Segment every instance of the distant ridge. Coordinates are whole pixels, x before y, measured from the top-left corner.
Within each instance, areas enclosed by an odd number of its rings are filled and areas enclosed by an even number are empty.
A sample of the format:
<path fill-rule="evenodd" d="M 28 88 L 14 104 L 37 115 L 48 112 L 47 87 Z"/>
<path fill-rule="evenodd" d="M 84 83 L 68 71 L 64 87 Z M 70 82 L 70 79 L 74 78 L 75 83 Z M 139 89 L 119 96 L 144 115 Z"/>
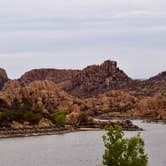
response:
<path fill-rule="evenodd" d="M 9 80 L 5 70 L 0 68 L 0 89 L 6 90 L 18 88 L 23 87 L 34 81 L 42 81 L 46 80 L 53 81 L 57 86 L 65 91 L 71 95 L 81 98 L 86 98 L 98 95 L 99 94 L 104 93 L 110 90 L 121 90 L 130 92 L 133 96 L 154 96 L 157 94 L 166 94 L 166 71 L 162 72 L 155 76 L 148 79 L 138 79 L 136 80 L 129 77 L 123 70 L 119 69 L 116 61 L 106 60 L 102 64 L 98 65 L 92 65 L 88 66 L 82 70 L 58 69 L 34 69 L 25 73 L 17 80 Z"/>

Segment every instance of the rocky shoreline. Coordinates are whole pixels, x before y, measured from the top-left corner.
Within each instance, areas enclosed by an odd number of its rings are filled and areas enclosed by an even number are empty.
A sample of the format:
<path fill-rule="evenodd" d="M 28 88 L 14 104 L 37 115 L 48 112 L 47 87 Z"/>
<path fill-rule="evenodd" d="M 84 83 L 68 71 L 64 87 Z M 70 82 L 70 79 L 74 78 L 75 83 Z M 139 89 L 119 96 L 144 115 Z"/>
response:
<path fill-rule="evenodd" d="M 6 128 L 4 127 L 0 128 L 0 138 L 5 138 L 22 137 L 38 136 L 47 135 L 64 134 L 73 132 L 86 131 L 94 131 L 103 130 L 105 125 L 107 124 L 114 125 L 118 124 L 121 125 L 124 130 L 129 131 L 141 131 L 142 129 L 135 125 L 130 121 L 129 120 L 125 121 L 113 121 L 104 120 L 100 121 L 96 121 L 96 124 L 91 124 L 83 126 L 75 127 L 70 126 L 62 127 L 53 126 L 47 127 L 40 127 L 36 126 L 29 128 L 26 127 L 22 128 Z"/>
<path fill-rule="evenodd" d="M 103 115 L 95 117 L 100 120 L 103 120 L 101 119 L 106 120 L 117 120 L 121 121 L 128 120 L 142 120 L 148 123 L 154 122 L 155 123 L 162 123 L 166 124 L 166 120 L 164 119 L 165 120 L 158 119 L 154 117 L 148 116 L 112 116 L 110 117 L 109 115 L 105 114 Z"/>
<path fill-rule="evenodd" d="M 59 134 L 64 132 L 65 130 L 65 132 L 68 131 L 63 128 L 59 129 L 61 128 L 53 127 L 35 127 L 33 128 L 16 128 L 18 129 L 10 128 L 0 128 L 0 138 L 5 138 L 20 137 L 36 136 L 43 135 L 49 135 L 55 133 L 59 133 Z"/>

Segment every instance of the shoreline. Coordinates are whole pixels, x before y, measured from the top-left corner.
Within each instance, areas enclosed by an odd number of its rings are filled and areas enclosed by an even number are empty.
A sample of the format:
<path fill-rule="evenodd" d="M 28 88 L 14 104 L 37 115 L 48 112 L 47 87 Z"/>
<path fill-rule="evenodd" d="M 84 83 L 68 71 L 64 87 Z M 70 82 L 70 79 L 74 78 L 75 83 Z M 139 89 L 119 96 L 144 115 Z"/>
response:
<path fill-rule="evenodd" d="M 36 136 L 53 135 L 57 135 L 71 133 L 85 131 L 101 131 L 105 129 L 98 126 L 94 127 L 95 126 L 82 126 L 75 128 L 70 126 L 66 127 L 56 127 L 58 126 L 43 127 L 33 126 L 35 127 L 27 128 L 28 127 L 22 128 L 4 128 L 6 127 L 0 128 L 0 139 L 14 138 L 23 137 L 32 137 Z M 114 120 L 118 120 L 122 121 L 127 120 L 133 121 L 131 120 L 142 120 L 143 122 L 150 123 L 159 123 L 166 124 L 166 121 L 158 120 L 152 118 L 142 117 L 128 117 L 124 116 L 110 117 L 104 118 L 99 116 L 95 118 L 102 122 L 103 120 L 108 121 L 113 120 L 112 123 Z M 132 125 L 128 126 L 122 125 L 123 130 L 128 131 L 142 131 L 143 129 L 138 126 L 137 126 L 132 123 Z"/>
<path fill-rule="evenodd" d="M 77 128 L 69 127 L 68 128 L 62 127 L 58 127 L 52 126 L 50 127 L 41 127 L 23 128 L 19 128 L 15 129 L 9 128 L 0 128 L 0 139 L 10 138 L 27 137 L 37 136 L 52 135 L 57 135 L 71 133 L 85 131 L 101 131 L 105 129 L 100 127 L 99 127 L 81 126 Z M 123 130 L 128 131 L 142 131 L 142 129 L 137 126 L 133 125 L 131 126 L 122 126 Z"/>
<path fill-rule="evenodd" d="M 15 129 L 9 128 L 0 128 L 0 139 L 7 138 L 25 137 L 37 136 L 48 135 L 53 135 L 64 134 L 76 131 L 77 130 L 75 130 L 71 128 L 70 129 L 64 128 L 59 128 L 52 126 L 50 127 L 42 127 L 26 128 L 19 128 Z"/>
<path fill-rule="evenodd" d="M 29 130 L 25 130 L 23 127 L 23 129 L 19 129 L 18 128 L 19 132 L 16 132 L 13 134 L 14 133 L 10 134 L 5 134 L 7 133 L 1 134 L 1 130 L 0 133 L 0 139 L 14 138 L 25 137 L 43 136 L 50 135 L 58 135 L 71 133 L 85 131 L 101 131 L 105 129 L 97 128 L 87 128 L 83 127 L 85 128 L 71 129 L 56 130 L 54 131 L 46 131 L 46 130 L 42 132 L 29 132 Z M 20 131 L 26 131 L 26 133 L 20 133 Z M 10 130 L 5 130 L 5 132 L 9 131 Z"/>
<path fill-rule="evenodd" d="M 125 120 L 132 120 L 130 121 L 135 120 L 140 120 L 144 121 L 148 123 L 161 123 L 166 124 L 166 120 L 159 119 L 153 118 L 155 117 L 143 116 L 113 116 L 111 117 L 107 116 L 103 115 L 105 116 L 97 116 L 96 119 L 103 120 L 122 120 L 120 121 Z"/>
<path fill-rule="evenodd" d="M 119 122 L 123 129 L 123 130 L 128 131 L 142 131 L 143 129 L 138 126 L 137 126 L 131 122 L 130 124 L 123 123 L 128 120 L 130 121 L 135 120 L 142 120 L 143 122 L 152 123 L 161 123 L 166 124 L 166 121 L 159 121 L 152 118 L 142 117 L 137 116 L 133 117 L 120 116 L 114 117 L 109 117 L 105 118 L 101 116 L 99 116 L 94 119 L 100 122 L 100 123 L 95 125 L 88 125 L 76 127 L 69 126 L 61 127 L 54 126 L 44 127 L 34 126 L 30 127 L 16 128 L 4 128 L 6 127 L 0 128 L 0 139 L 10 138 L 25 137 L 41 136 L 48 135 L 57 135 L 71 133 L 85 131 L 100 131 L 104 130 L 104 126 L 101 125 L 101 123 L 107 121 L 108 122 L 112 125 L 114 125 Z"/>

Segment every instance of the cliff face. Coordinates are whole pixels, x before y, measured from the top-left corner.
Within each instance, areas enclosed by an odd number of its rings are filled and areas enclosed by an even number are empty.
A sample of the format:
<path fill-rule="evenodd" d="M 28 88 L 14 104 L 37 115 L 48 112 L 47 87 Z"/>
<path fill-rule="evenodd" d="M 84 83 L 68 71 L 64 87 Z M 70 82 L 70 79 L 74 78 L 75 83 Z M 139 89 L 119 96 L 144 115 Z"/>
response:
<path fill-rule="evenodd" d="M 23 74 L 19 80 L 21 83 L 22 84 L 24 85 L 36 80 L 48 80 L 52 81 L 56 83 L 64 82 L 72 79 L 72 77 L 78 73 L 78 70 L 69 70 L 53 69 L 35 69 L 33 70 L 32 70 L 28 72 L 27 71 L 24 75 Z"/>
<path fill-rule="evenodd" d="M 106 61 L 100 65 L 95 65 L 89 66 L 81 71 L 73 77 L 73 78 L 71 82 L 71 86 L 67 91 L 71 94 L 75 96 L 82 97 L 88 97 L 102 93 L 108 90 L 117 89 L 124 89 L 131 80 L 124 72 L 117 67 L 117 63 L 116 61 L 112 61 L 108 60 Z"/>
<path fill-rule="evenodd" d="M 1 90 L 5 83 L 9 80 L 6 72 L 4 69 L 0 68 L 0 90 Z"/>

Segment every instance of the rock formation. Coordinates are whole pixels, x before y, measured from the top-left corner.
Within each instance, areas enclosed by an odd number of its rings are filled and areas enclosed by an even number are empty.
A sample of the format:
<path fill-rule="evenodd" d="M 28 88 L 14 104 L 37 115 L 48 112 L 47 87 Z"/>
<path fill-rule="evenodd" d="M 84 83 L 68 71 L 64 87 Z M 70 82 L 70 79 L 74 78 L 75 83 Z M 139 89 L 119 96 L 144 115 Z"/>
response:
<path fill-rule="evenodd" d="M 155 76 L 143 81 L 137 81 L 137 82 L 133 87 L 131 90 L 131 91 L 129 90 L 132 95 L 137 96 L 144 97 L 148 96 L 153 97 L 161 96 L 159 97 L 166 97 L 166 71 L 164 72 L 163 72 Z M 133 85 L 133 82 L 132 83 Z"/>
<path fill-rule="evenodd" d="M 30 83 L 24 87 L 18 87 L 14 89 L 13 89 L 9 87 L 5 90 L 0 92 L 0 99 L 2 99 L 6 101 L 10 106 L 12 102 L 16 97 L 20 102 L 23 98 L 26 98 L 30 103 L 34 109 L 39 108 L 46 112 L 53 112 L 56 110 L 62 110 L 68 112 L 68 113 L 73 112 L 79 112 L 86 109 L 84 108 L 86 107 L 83 101 L 68 94 L 57 86 L 54 82 L 46 80 L 44 81 L 34 81 Z"/>
<path fill-rule="evenodd" d="M 78 73 L 78 70 L 71 70 L 55 69 L 36 69 L 32 70 L 28 72 L 27 71 L 24 75 L 23 74 L 19 80 L 21 83 L 22 84 L 24 85 L 30 82 L 37 80 L 49 80 L 54 82 L 55 83 L 59 83 L 71 80 L 74 75 Z"/>
<path fill-rule="evenodd" d="M 134 80 L 130 78 L 121 70 L 117 66 L 117 62 L 108 60 L 100 65 L 95 65 L 89 66 L 82 70 L 67 70 L 45 69 L 41 69 L 33 70 L 24 74 L 19 80 L 9 80 L 4 69 L 0 69 L 0 86 L 2 89 L 0 92 L 0 113 L 10 109 L 13 101 L 16 99 L 22 104 L 21 102 L 25 97 L 31 105 L 33 109 L 41 108 L 43 112 L 50 114 L 56 110 L 62 110 L 66 112 L 69 119 L 74 119 L 75 121 L 79 121 L 78 117 L 82 112 L 94 116 L 105 114 L 108 116 L 146 116 L 155 117 L 159 119 L 166 120 L 166 72 L 163 72 L 156 76 L 144 81 Z M 1 99 L 8 103 L 9 107 L 4 107 L 5 103 L 1 101 Z"/>
<path fill-rule="evenodd" d="M 4 69 L 0 68 L 0 90 L 1 90 L 5 83 L 9 80 L 6 72 Z"/>
<path fill-rule="evenodd" d="M 117 63 L 116 61 L 112 61 L 108 60 L 106 61 L 100 65 L 95 65 L 89 66 L 84 69 L 74 76 L 71 83 L 71 86 L 68 90 L 67 88 L 67 92 L 75 96 L 80 97 L 88 97 L 102 93 L 108 90 L 117 89 L 124 89 L 131 80 L 124 72 L 117 67 Z"/>
<path fill-rule="evenodd" d="M 8 90 L 10 92 L 18 88 L 21 88 L 21 84 L 19 80 L 9 80 L 9 81 L 5 83 L 2 89 L 2 90 L 7 92 Z"/>

